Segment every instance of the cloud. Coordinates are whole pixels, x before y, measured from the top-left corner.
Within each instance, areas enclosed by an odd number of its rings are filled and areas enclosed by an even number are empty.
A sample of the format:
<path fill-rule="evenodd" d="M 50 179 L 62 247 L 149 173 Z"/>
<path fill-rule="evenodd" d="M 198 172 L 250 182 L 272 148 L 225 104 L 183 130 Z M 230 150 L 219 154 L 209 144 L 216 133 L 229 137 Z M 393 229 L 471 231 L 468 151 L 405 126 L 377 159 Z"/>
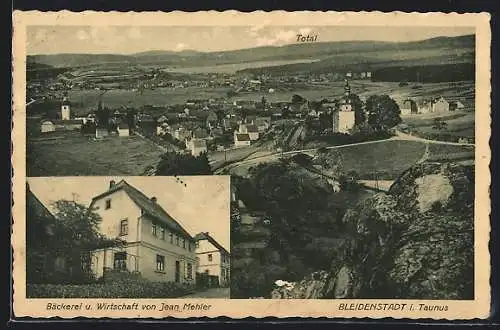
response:
<path fill-rule="evenodd" d="M 267 24 L 268 26 L 270 22 L 271 21 L 267 20 L 262 23 L 257 25 L 255 25 L 249 28 L 248 32 L 250 36 L 255 37 L 259 36 L 266 26 Z"/>
<path fill-rule="evenodd" d="M 79 30 L 76 32 L 76 36 L 78 40 L 85 40 L 89 39 L 89 36 L 87 32 L 83 30 Z"/>
<path fill-rule="evenodd" d="M 127 33 L 128 37 L 132 39 L 140 39 L 142 37 L 140 28 L 134 27 L 132 28 L 130 28 Z"/>
<path fill-rule="evenodd" d="M 301 28 L 300 30 L 299 28 L 299 33 L 303 35 L 307 35 L 312 32 L 312 29 L 310 28 Z"/>
<path fill-rule="evenodd" d="M 92 26 L 90 30 L 90 35 L 93 42 L 97 44 L 106 45 L 112 45 L 123 41 L 124 37 L 119 35 L 115 27 L 103 26 Z"/>
<path fill-rule="evenodd" d="M 286 44 L 290 43 L 295 40 L 297 36 L 297 32 L 293 30 L 282 30 L 275 31 L 271 36 L 267 37 L 258 37 L 256 40 L 257 46 L 274 46 Z"/>
<path fill-rule="evenodd" d="M 249 30 L 249 32 L 250 36 L 254 37 L 258 36 L 260 32 L 264 27 L 264 25 L 255 25 L 257 26 L 252 26 Z"/>
<path fill-rule="evenodd" d="M 184 43 L 179 43 L 175 46 L 175 50 L 180 51 L 184 50 L 189 47 L 188 46 L 188 45 Z"/>

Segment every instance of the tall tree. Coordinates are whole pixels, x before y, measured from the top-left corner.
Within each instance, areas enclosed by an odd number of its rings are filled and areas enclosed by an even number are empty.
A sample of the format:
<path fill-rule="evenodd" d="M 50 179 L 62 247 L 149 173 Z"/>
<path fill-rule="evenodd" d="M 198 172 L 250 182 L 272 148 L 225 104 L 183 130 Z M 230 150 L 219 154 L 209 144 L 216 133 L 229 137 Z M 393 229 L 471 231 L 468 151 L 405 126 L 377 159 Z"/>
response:
<path fill-rule="evenodd" d="M 99 232 L 99 225 L 102 220 L 100 216 L 85 206 L 74 201 L 64 200 L 59 200 L 54 203 L 54 208 L 56 211 L 54 215 L 57 221 L 54 238 L 52 244 L 58 255 L 63 255 L 66 261 L 66 265 L 70 267 L 71 271 L 71 279 L 76 282 L 87 280 L 92 277 L 90 266 L 91 266 L 91 257 L 90 252 L 98 249 L 119 246 L 124 242 L 115 239 L 106 237 Z"/>
<path fill-rule="evenodd" d="M 349 98 L 354 112 L 355 112 L 355 125 L 360 125 L 364 123 L 366 118 L 365 113 L 364 105 L 363 103 L 357 94 L 350 94 Z"/>
<path fill-rule="evenodd" d="M 295 93 L 292 97 L 291 102 L 294 104 L 301 104 L 305 102 L 306 100 L 305 98 L 300 95 L 296 94 Z"/>
<path fill-rule="evenodd" d="M 204 153 L 197 157 L 187 154 L 181 154 L 174 152 L 167 152 L 161 156 L 161 159 L 157 166 L 155 175 L 160 176 L 183 175 L 211 175 L 212 173 L 206 153 Z"/>
<path fill-rule="evenodd" d="M 398 105 L 392 98 L 387 95 L 372 95 L 367 99 L 366 104 L 366 108 L 368 115 L 368 124 L 374 129 L 378 131 L 384 131 L 389 129 L 397 125 L 402 122 L 400 115 L 402 114 Z"/>
<path fill-rule="evenodd" d="M 322 130 L 329 129 L 333 127 L 333 118 L 331 113 L 329 113 L 323 112 L 325 113 L 321 113 L 319 117 L 319 120 L 321 127 Z"/>
<path fill-rule="evenodd" d="M 45 215 L 39 211 L 44 206 L 37 206 L 36 199 L 34 203 L 29 203 L 27 213 L 28 218 L 27 227 L 28 255 L 32 257 L 27 259 L 27 268 L 30 274 L 29 282 L 64 282 L 79 283 L 88 281 L 92 278 L 90 252 L 102 248 L 120 246 L 123 242 L 119 240 L 105 237 L 99 232 L 98 227 L 101 221 L 100 216 L 85 206 L 74 201 L 60 200 L 53 203 L 54 215 L 45 210 Z M 57 258 L 64 261 L 63 269 L 57 269 L 52 265 L 47 264 L 43 267 L 42 276 L 36 270 L 37 258 L 33 258 L 38 255 L 48 261 L 54 263 Z M 49 234 L 47 234 L 47 225 L 49 225 Z"/>
<path fill-rule="evenodd" d="M 267 101 L 265 97 L 266 96 L 262 96 L 261 100 L 261 104 L 262 108 L 265 108 L 267 103 Z"/>

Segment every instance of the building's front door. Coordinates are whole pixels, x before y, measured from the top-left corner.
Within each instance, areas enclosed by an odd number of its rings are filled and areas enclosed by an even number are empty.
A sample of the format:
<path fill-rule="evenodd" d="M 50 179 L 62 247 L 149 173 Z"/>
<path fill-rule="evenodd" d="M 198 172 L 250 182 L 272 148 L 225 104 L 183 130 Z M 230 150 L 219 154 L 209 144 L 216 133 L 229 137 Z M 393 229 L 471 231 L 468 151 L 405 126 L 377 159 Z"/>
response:
<path fill-rule="evenodd" d="M 175 282 L 180 282 L 180 262 L 178 261 L 176 261 L 175 266 Z"/>

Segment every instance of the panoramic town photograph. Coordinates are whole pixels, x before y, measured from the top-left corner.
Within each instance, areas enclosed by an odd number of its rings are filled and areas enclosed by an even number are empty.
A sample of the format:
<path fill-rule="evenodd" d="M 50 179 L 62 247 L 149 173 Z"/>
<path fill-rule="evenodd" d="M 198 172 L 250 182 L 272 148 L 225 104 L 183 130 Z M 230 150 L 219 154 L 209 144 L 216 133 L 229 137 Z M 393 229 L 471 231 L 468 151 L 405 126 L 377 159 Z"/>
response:
<path fill-rule="evenodd" d="M 26 260 L 27 298 L 230 298 L 230 269 L 229 176 L 192 176 L 187 177 L 39 177 L 27 179 Z"/>
<path fill-rule="evenodd" d="M 475 75 L 475 29 L 466 27 L 366 26 L 260 26 L 30 26 L 27 30 L 26 95 L 27 173 L 30 192 L 44 204 L 52 185 L 42 184 L 46 190 L 34 191 L 35 177 L 82 176 L 81 183 L 93 176 L 168 176 L 188 178 L 192 176 L 230 176 L 227 197 L 228 216 L 217 221 L 227 221 L 227 241 L 215 235 L 218 229 L 196 204 L 188 204 L 204 227 L 184 233 L 182 218 L 176 219 L 175 231 L 165 226 L 165 233 L 174 234 L 189 246 L 201 242 L 230 259 L 230 269 L 205 272 L 195 248 L 187 249 L 174 245 L 176 250 L 161 257 L 136 246 L 119 248 L 104 240 L 105 247 L 91 247 L 85 270 L 102 277 L 116 264 L 151 281 L 157 280 L 156 267 L 166 267 L 164 278 L 176 290 L 187 285 L 185 274 L 204 284 L 204 291 L 217 295 L 228 282 L 231 298 L 282 299 L 400 298 L 405 299 L 474 299 Z M 80 189 L 94 189 L 82 203 L 87 207 L 100 195 L 105 203 L 108 180 L 99 185 L 79 184 L 70 193 L 83 194 Z M 148 189 L 160 184 L 151 179 L 142 189 L 126 179 L 114 182 L 126 192 L 138 190 L 142 200 L 151 197 Z M 127 251 L 125 267 L 111 251 Z M 131 230 L 137 228 L 139 214 L 129 218 Z M 117 232 L 122 215 L 118 213 L 112 230 Z M 171 204 L 162 205 L 158 194 L 158 205 L 170 213 Z M 62 211 L 55 209 L 49 217 L 56 218 Z M 154 251 L 153 243 L 146 243 L 146 250 Z M 203 194 L 208 185 L 192 194 Z"/>

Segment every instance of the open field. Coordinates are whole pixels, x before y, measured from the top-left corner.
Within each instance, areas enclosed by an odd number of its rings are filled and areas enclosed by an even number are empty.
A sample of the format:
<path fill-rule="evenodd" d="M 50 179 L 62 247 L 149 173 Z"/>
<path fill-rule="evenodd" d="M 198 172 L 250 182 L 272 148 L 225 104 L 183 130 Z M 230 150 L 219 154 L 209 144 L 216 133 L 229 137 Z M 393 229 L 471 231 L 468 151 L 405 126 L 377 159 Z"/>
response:
<path fill-rule="evenodd" d="M 475 137 L 475 112 L 469 112 L 457 111 L 444 114 L 429 114 L 408 116 L 403 118 L 404 122 L 409 125 L 410 129 L 416 133 L 451 135 L 458 137 Z M 433 123 L 434 119 L 440 117 L 447 125 L 446 129 L 440 131 L 433 128 Z"/>
<path fill-rule="evenodd" d="M 90 138 L 76 133 L 67 133 L 65 137 L 49 140 L 38 140 L 30 142 L 27 159 L 27 176 L 72 176 L 95 175 L 108 175 L 112 173 L 116 175 L 141 175 L 148 166 L 156 165 L 163 152 L 150 142 L 137 136 L 123 137 L 111 136 L 101 141 L 94 141 Z"/>
<path fill-rule="evenodd" d="M 264 61 L 260 61 L 239 63 L 229 64 L 211 65 L 205 66 L 183 67 L 172 67 L 166 68 L 162 71 L 169 72 L 186 73 L 190 74 L 195 73 L 229 73 L 233 74 L 240 70 L 255 68 L 275 66 L 282 65 L 294 64 L 299 63 L 308 63 L 315 62 L 318 60 L 312 59 L 299 59 L 295 60 L 284 60 Z"/>
<path fill-rule="evenodd" d="M 228 88 L 217 88 L 188 87 L 184 88 L 159 88 L 152 90 L 144 90 L 142 94 L 136 91 L 121 89 L 113 89 L 106 92 L 102 97 L 103 105 L 112 108 L 118 108 L 122 106 L 140 107 L 146 105 L 161 106 L 183 104 L 189 99 L 196 98 L 202 99 L 226 97 Z M 473 82 L 423 84 L 420 89 L 412 89 L 411 86 L 399 87 L 397 83 L 386 82 L 352 81 L 351 86 L 352 91 L 360 96 L 365 98 L 375 94 L 387 94 L 395 98 L 405 98 L 409 97 L 422 98 L 443 96 L 452 99 L 458 99 L 473 109 L 474 86 Z M 290 101 L 294 94 L 298 94 L 309 100 L 320 100 L 324 98 L 337 98 L 344 94 L 344 82 L 332 82 L 319 85 L 310 85 L 305 87 L 287 90 L 276 89 L 275 93 L 257 92 L 244 93 L 230 98 L 227 101 L 240 100 L 249 100 L 258 101 L 264 95 L 268 102 Z M 103 91 L 95 90 L 71 90 L 68 97 L 74 104 L 73 108 L 76 114 L 84 113 L 96 108 L 99 96 Z"/>
<path fill-rule="evenodd" d="M 210 98 L 216 98 L 225 96 L 228 89 L 222 88 L 209 88 L 190 87 L 177 89 L 169 88 L 158 88 L 154 90 L 144 90 L 143 95 L 136 91 L 121 89 L 115 89 L 107 91 L 102 97 L 103 105 L 110 108 L 119 108 L 123 106 L 127 106 L 139 108 L 145 105 L 164 106 L 178 104 L 184 104 L 188 99 L 197 98 L 207 99 Z M 96 90 L 70 90 L 68 98 L 75 103 L 73 107 L 75 114 L 80 114 L 85 113 L 92 109 L 96 109 L 100 94 L 102 94 L 102 91 Z"/>
<path fill-rule="evenodd" d="M 424 154 L 426 146 L 423 142 L 390 140 L 378 143 L 359 145 L 343 148 L 333 150 L 332 156 L 337 155 L 341 155 L 343 169 L 346 171 L 356 171 L 361 179 L 372 180 L 378 178 L 379 180 L 384 179 L 391 180 L 395 178 L 418 161 Z"/>
<path fill-rule="evenodd" d="M 429 144 L 429 161 L 455 161 L 470 160 L 474 160 L 475 156 L 475 147 L 471 146 L 449 145 L 433 144 Z"/>

